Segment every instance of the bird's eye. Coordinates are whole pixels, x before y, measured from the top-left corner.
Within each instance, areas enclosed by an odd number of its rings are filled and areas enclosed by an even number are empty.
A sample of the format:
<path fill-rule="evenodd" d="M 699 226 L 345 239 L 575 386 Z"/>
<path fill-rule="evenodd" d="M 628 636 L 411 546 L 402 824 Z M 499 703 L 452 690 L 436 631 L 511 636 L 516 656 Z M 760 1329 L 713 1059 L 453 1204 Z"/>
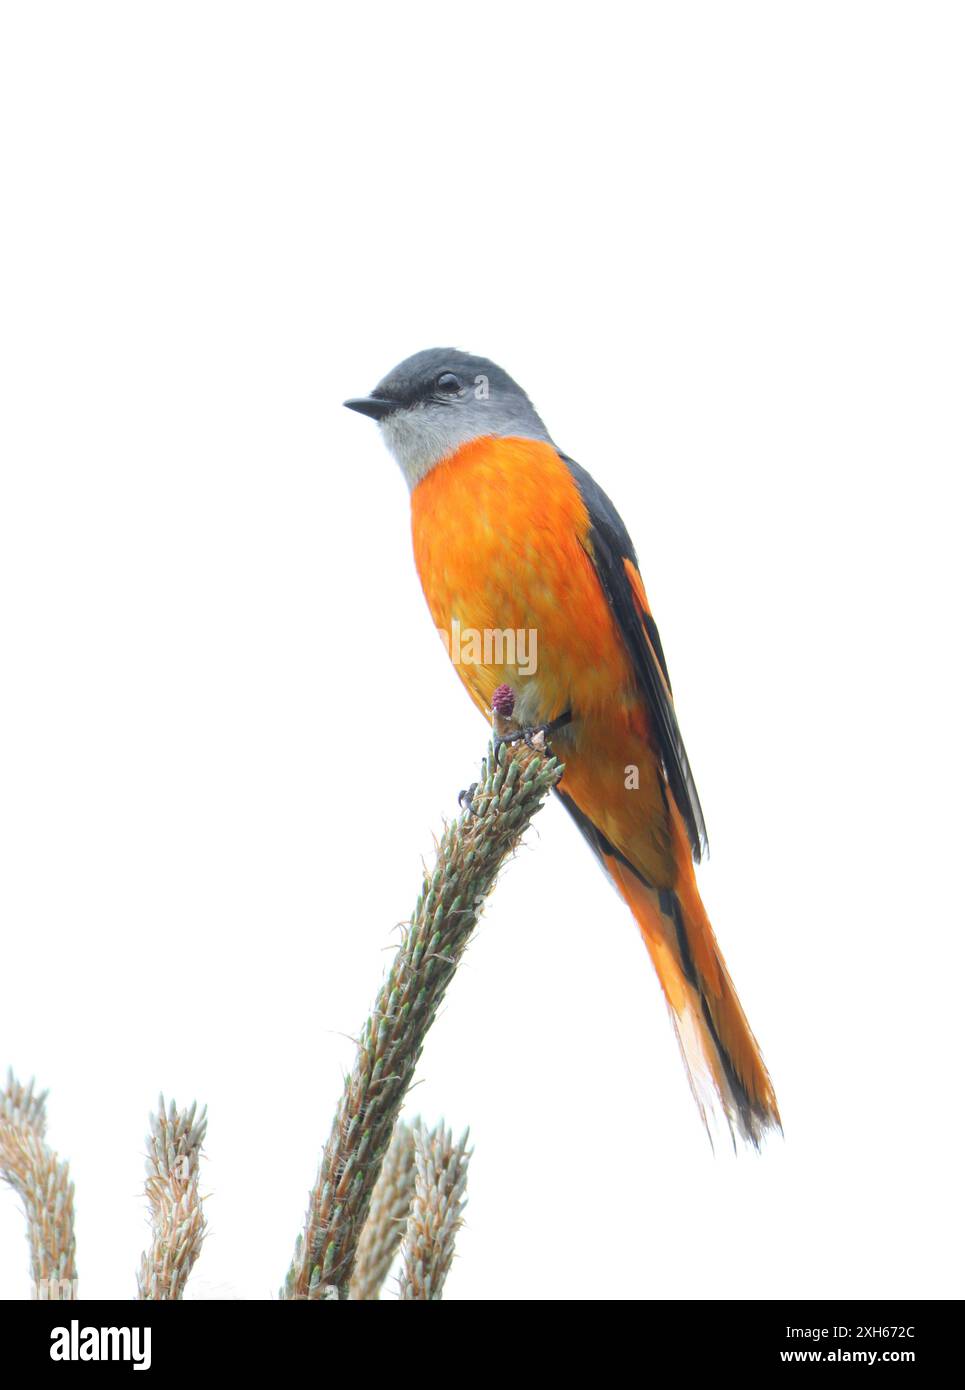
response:
<path fill-rule="evenodd" d="M 458 377 L 452 372 L 447 372 L 440 375 L 436 381 L 436 387 L 441 393 L 451 395 L 456 393 L 461 390 L 461 383 Z"/>

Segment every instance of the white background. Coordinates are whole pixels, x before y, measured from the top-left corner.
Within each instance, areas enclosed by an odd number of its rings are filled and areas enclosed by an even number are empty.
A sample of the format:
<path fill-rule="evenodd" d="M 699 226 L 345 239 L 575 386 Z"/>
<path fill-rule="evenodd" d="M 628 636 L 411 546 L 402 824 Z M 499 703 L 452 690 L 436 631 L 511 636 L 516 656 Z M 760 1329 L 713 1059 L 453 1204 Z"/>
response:
<path fill-rule="evenodd" d="M 503 879 L 431 1037 L 408 1111 L 473 1127 L 471 1195 L 450 1297 L 961 1296 L 961 570 L 963 341 L 962 26 L 957 5 L 84 4 L 4 5 L 0 13 L 0 1061 L 50 1087 L 50 1136 L 77 1180 L 80 1294 L 129 1297 L 144 1242 L 143 1136 L 157 1091 L 210 1104 L 208 1238 L 193 1295 L 269 1298 L 281 1282 L 352 1046 L 440 825 L 476 768 L 486 737 L 429 623 L 411 561 L 406 490 L 373 425 L 340 407 L 413 350 L 446 342 L 494 357 L 524 383 L 558 441 L 608 488 L 632 532 L 665 646 L 713 847 L 699 882 L 779 1092 L 787 1135 L 760 1155 L 711 1154 L 688 1092 L 658 986 L 635 928 L 559 807 L 548 807 Z M 27 1296 L 27 1251 L 17 1201 L 0 1198 L 0 1295 Z"/>

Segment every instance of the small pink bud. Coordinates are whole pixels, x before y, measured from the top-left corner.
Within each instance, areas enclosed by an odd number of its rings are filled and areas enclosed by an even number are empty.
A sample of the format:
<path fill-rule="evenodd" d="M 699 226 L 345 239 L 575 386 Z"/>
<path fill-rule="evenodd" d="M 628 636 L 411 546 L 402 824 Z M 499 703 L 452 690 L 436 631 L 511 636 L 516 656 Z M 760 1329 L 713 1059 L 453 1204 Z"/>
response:
<path fill-rule="evenodd" d="M 502 684 L 495 690 L 492 700 L 492 708 L 496 713 L 504 718 L 512 717 L 515 705 L 515 693 L 509 684 Z"/>

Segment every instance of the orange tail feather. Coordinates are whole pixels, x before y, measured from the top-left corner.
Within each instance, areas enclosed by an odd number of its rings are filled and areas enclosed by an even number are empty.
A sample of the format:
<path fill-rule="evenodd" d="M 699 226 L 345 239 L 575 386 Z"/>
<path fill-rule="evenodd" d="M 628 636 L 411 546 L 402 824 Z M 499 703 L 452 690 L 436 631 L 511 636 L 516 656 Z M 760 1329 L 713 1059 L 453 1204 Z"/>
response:
<path fill-rule="evenodd" d="M 775 1094 L 758 1046 L 746 1018 L 698 894 L 690 862 L 689 847 L 684 847 L 685 861 L 677 891 L 652 889 L 623 861 L 604 855 L 607 869 L 637 921 L 664 991 L 696 1101 L 709 1134 L 708 1112 L 720 1107 L 732 1132 L 758 1147 L 767 1130 L 782 1126 Z"/>

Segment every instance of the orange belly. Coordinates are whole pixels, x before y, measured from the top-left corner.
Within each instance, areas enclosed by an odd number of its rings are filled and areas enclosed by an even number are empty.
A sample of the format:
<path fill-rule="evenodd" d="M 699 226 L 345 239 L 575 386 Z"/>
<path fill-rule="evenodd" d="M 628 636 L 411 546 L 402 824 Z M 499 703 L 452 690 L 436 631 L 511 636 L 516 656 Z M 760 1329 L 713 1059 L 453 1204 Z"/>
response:
<path fill-rule="evenodd" d="M 675 874 L 670 825 L 661 765 L 653 750 L 648 720 L 620 634 L 584 544 L 590 527 L 586 508 L 568 468 L 550 444 L 522 439 L 482 439 L 465 446 L 432 470 L 412 493 L 413 542 L 417 567 L 434 623 L 447 638 L 456 671 L 481 710 L 488 713 L 496 686 L 507 682 L 517 693 L 517 716 L 523 724 L 545 723 L 571 709 L 575 722 L 558 741 L 566 765 L 563 789 L 621 851 L 656 885 L 672 884 Z"/>

